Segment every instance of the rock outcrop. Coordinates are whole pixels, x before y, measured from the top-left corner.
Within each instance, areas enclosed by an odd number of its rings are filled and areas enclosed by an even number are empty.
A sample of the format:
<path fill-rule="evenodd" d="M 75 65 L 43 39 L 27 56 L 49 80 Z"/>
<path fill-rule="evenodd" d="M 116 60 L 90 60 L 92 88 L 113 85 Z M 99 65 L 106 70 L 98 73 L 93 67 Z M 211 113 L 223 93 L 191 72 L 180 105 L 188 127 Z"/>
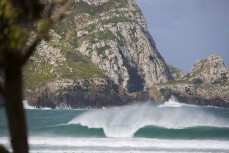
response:
<path fill-rule="evenodd" d="M 206 59 L 202 60 L 198 60 L 193 66 L 191 70 L 188 74 L 184 76 L 180 71 L 175 71 L 176 73 L 172 70 L 171 71 L 174 76 L 178 80 L 169 81 L 166 83 L 154 86 L 149 89 L 150 99 L 157 101 L 161 101 L 162 102 L 168 100 L 172 95 L 176 96 L 179 101 L 181 102 L 199 105 L 205 105 L 220 106 L 229 107 L 229 70 L 225 66 L 223 60 L 219 55 L 215 54 L 215 55 L 210 56 Z M 171 65 L 170 68 L 175 69 Z"/>
<path fill-rule="evenodd" d="M 208 83 L 215 84 L 220 83 L 227 82 L 229 78 L 229 72 L 227 68 L 225 66 L 223 60 L 220 55 L 216 54 L 215 54 L 211 56 L 210 55 L 207 59 L 201 60 L 197 60 L 190 72 L 187 76 L 187 79 L 190 80 L 194 78 L 198 78 L 202 80 L 203 80 L 204 83 Z"/>
<path fill-rule="evenodd" d="M 181 69 L 177 68 L 170 64 L 168 64 L 169 69 L 173 78 L 175 79 L 173 80 L 182 80 L 185 76 L 185 74 Z"/>

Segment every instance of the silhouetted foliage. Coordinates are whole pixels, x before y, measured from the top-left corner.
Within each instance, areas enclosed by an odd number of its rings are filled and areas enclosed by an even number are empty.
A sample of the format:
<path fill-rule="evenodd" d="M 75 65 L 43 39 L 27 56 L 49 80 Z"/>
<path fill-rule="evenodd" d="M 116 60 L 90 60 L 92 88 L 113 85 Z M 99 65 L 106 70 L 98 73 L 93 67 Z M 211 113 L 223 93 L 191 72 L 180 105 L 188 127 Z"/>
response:
<path fill-rule="evenodd" d="M 60 0 L 56 1 L 54 0 L 51 2 L 48 0 L 1 0 L 0 3 L 0 69 L 1 73 L 0 80 L 0 93 L 4 99 L 4 107 L 5 107 L 8 120 L 10 136 L 11 138 L 12 148 L 14 153 L 26 153 L 30 150 L 28 149 L 27 134 L 27 129 L 25 115 L 22 101 L 23 99 L 23 95 L 22 91 L 23 83 L 22 69 L 26 62 L 29 58 L 34 52 L 36 47 L 42 39 L 46 39 L 49 37 L 48 33 L 51 26 L 60 20 L 64 15 L 65 10 L 69 7 L 73 0 Z M 30 42 L 28 46 L 28 43 L 32 32 L 25 28 L 36 23 L 32 30 L 35 32 L 35 36 Z M 53 15 L 53 9 L 56 5 L 61 6 Z"/>

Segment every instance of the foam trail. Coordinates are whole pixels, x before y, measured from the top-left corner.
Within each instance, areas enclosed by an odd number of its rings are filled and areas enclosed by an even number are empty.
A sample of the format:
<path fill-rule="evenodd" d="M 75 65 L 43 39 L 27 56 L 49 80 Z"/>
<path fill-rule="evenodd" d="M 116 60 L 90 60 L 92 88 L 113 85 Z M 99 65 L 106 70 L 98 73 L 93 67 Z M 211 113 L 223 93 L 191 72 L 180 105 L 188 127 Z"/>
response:
<path fill-rule="evenodd" d="M 156 126 L 160 127 L 178 129 L 183 128 L 203 126 L 216 127 L 229 127 L 229 120 L 224 118 L 217 117 L 203 109 L 198 107 L 179 107 L 175 108 L 165 107 L 158 107 L 153 105 L 149 102 L 142 104 L 136 104 L 128 106 L 110 108 L 103 110 L 95 110 L 86 112 L 78 116 L 71 120 L 68 124 L 78 124 L 92 128 L 103 128 L 104 132 L 107 137 L 133 137 L 136 132 L 140 129 L 146 126 Z"/>

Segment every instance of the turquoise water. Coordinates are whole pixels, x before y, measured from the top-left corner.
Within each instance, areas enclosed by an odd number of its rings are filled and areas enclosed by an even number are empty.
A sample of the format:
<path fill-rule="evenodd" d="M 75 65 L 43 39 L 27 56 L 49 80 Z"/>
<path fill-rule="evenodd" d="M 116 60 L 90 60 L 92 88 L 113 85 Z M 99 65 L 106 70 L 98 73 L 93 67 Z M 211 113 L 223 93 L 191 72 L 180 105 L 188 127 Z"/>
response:
<path fill-rule="evenodd" d="M 157 152 L 229 152 L 229 108 L 203 107 L 182 104 L 170 101 L 162 105 L 156 106 L 151 103 L 132 104 L 133 105 L 95 110 L 54 110 L 28 109 L 26 111 L 29 130 L 29 140 L 31 152 L 71 152 L 87 153 L 91 152 L 96 153 L 111 153 L 126 152 L 137 153 L 142 152 L 146 153 Z M 7 123 L 5 117 L 4 110 L 0 108 L 0 142 L 10 149 L 9 136 L 8 137 Z"/>

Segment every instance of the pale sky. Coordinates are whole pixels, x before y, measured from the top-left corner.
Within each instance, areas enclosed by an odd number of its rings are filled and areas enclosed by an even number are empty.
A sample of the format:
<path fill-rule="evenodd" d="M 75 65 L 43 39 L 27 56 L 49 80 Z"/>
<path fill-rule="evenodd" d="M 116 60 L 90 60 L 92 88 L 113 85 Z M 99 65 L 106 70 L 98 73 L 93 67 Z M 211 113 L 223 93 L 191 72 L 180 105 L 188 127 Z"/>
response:
<path fill-rule="evenodd" d="M 135 0 L 141 9 L 147 21 L 149 31 L 156 42 L 157 48 L 166 61 L 168 63 L 180 68 L 186 72 L 188 72 L 197 59 L 202 59 L 206 58 L 210 55 L 216 53 L 220 54 L 222 56 L 227 67 L 229 67 L 229 0 Z"/>

